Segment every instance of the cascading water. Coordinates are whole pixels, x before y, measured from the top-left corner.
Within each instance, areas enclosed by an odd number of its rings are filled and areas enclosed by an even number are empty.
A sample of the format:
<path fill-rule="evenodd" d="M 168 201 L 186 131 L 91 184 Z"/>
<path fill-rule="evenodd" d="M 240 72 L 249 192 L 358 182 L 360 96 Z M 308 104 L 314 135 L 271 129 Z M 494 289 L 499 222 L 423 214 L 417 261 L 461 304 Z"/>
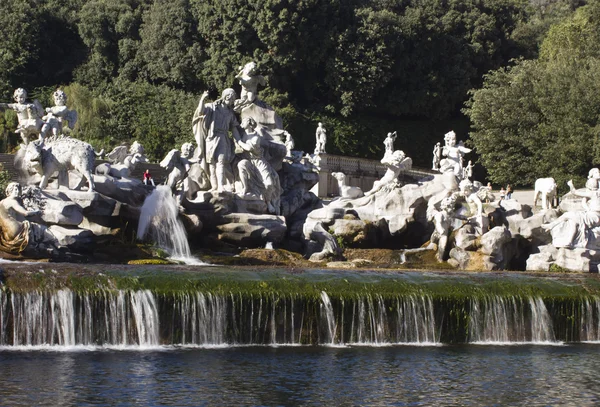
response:
<path fill-rule="evenodd" d="M 544 303 L 540 297 L 530 298 L 490 296 L 481 299 L 477 298 L 471 300 L 471 307 L 469 329 L 469 342 L 492 344 L 521 343 L 551 343 L 556 342 L 553 331 L 552 321 Z"/>
<path fill-rule="evenodd" d="M 295 294 L 280 295 L 273 293 L 215 293 L 199 290 L 156 294 L 150 290 L 96 290 L 85 292 L 67 290 L 51 291 L 13 292 L 9 289 L 0 289 L 0 346 L 132 346 L 142 348 L 163 345 L 201 346 L 321 344 L 331 346 L 363 345 L 374 346 L 397 344 L 437 345 L 441 342 L 499 344 L 523 343 L 555 344 L 561 341 L 577 341 L 598 342 L 600 338 L 600 299 L 592 297 L 564 301 L 525 296 L 484 296 L 469 300 L 441 298 L 415 294 L 391 296 L 368 294 L 346 297 L 330 295 L 323 290 L 317 298 Z"/>
<path fill-rule="evenodd" d="M 148 235 L 150 240 L 154 241 L 158 247 L 170 254 L 170 258 L 174 260 L 181 261 L 187 264 L 206 264 L 192 257 L 187 239 L 187 235 L 184 227 L 179 217 L 179 211 L 177 203 L 171 192 L 170 187 L 163 185 L 159 185 L 145 200 L 141 210 L 137 233 L 138 239 L 142 240 Z"/>

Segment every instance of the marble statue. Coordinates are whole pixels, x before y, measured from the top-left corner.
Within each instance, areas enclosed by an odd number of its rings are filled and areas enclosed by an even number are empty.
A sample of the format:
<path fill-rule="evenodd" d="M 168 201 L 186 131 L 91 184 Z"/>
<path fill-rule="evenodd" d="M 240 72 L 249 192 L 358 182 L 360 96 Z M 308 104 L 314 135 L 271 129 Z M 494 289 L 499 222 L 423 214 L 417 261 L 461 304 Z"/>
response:
<path fill-rule="evenodd" d="M 352 186 L 346 185 L 346 177 L 344 173 L 340 172 L 332 172 L 331 175 L 337 180 L 340 198 L 345 199 L 353 199 L 358 198 L 364 196 L 364 194 L 361 188 L 356 186 Z"/>
<path fill-rule="evenodd" d="M 126 162 L 131 160 L 136 154 L 140 156 L 141 162 L 147 162 L 147 158 L 144 154 L 144 148 L 138 141 L 134 141 L 129 148 L 125 145 L 121 145 L 114 148 L 111 152 L 107 154 L 107 158 L 111 163 L 116 164 L 121 164 L 130 165 Z"/>
<path fill-rule="evenodd" d="M 542 228 L 550 232 L 552 236 L 552 245 L 557 248 L 586 248 L 589 242 L 594 240 L 593 228 L 600 226 L 600 192 L 598 182 L 598 178 L 600 178 L 600 171 L 597 169 L 592 169 L 593 173 L 586 183 L 586 190 L 575 190 L 572 180 L 567 183 L 570 189 L 570 193 L 583 199 L 582 203 L 584 211 L 568 211 L 552 222 L 542 225 Z"/>
<path fill-rule="evenodd" d="M 24 144 L 28 144 L 31 136 L 39 136 L 43 123 L 42 119 L 43 113 L 43 108 L 37 99 L 32 103 L 26 103 L 27 95 L 26 89 L 19 88 L 14 91 L 13 97 L 16 103 L 0 103 L 0 108 L 9 108 L 13 110 L 17 113 L 18 121 L 18 126 L 15 132 L 20 134 Z"/>
<path fill-rule="evenodd" d="M 440 169 L 440 164 L 442 157 L 442 150 L 441 143 L 439 142 L 434 146 L 433 155 L 432 166 L 432 170 L 437 171 L 441 170 Z"/>
<path fill-rule="evenodd" d="M 534 196 L 533 205 L 534 209 L 537 204 L 538 199 L 541 197 L 541 206 L 542 210 L 546 210 L 551 209 L 552 203 L 557 196 L 557 186 L 554 178 L 540 178 L 535 181 Z"/>
<path fill-rule="evenodd" d="M 471 149 L 467 148 L 462 145 L 462 142 L 457 145 L 456 140 L 456 134 L 453 130 L 445 134 L 445 144 L 442 150 L 442 156 L 446 158 L 440 160 L 440 172 L 444 173 L 451 172 L 462 180 L 463 172 L 462 162 L 464 154 L 470 153 Z"/>
<path fill-rule="evenodd" d="M 406 156 L 402 150 L 397 150 L 387 157 L 385 155 L 381 162 L 381 163 L 387 166 L 386 172 L 380 180 L 375 181 L 371 190 L 365 193 L 366 196 L 372 195 L 384 187 L 390 185 L 395 186 L 399 186 L 399 182 L 398 177 L 402 171 L 409 170 L 412 168 L 412 159 Z"/>
<path fill-rule="evenodd" d="M 241 90 L 240 99 L 236 100 L 234 106 L 234 110 L 238 112 L 245 107 L 251 104 L 256 100 L 258 92 L 258 85 L 265 86 L 266 82 L 264 77 L 256 73 L 256 62 L 249 62 L 243 67 L 239 67 L 239 72 L 234 79 L 238 79 L 241 86 Z"/>
<path fill-rule="evenodd" d="M 287 157 L 292 157 L 292 151 L 295 147 L 295 143 L 290 133 L 286 131 L 284 131 L 285 138 L 286 156 Z"/>
<path fill-rule="evenodd" d="M 28 144 L 25 150 L 23 161 L 27 167 L 33 170 L 42 176 L 39 186 L 43 190 L 47 185 L 52 175 L 57 172 L 59 173 L 59 186 L 64 185 L 68 187 L 68 170 L 73 169 L 80 173 L 83 177 L 81 181 L 88 180 L 88 191 L 94 191 L 94 181 L 92 175 L 95 158 L 95 152 L 91 145 L 82 141 L 68 137 L 62 136 L 56 137 L 52 136 L 43 140 L 37 140 Z"/>
<path fill-rule="evenodd" d="M 398 133 L 394 132 L 393 133 L 389 132 L 386 138 L 383 143 L 385 148 L 384 157 L 388 157 L 392 155 L 394 151 L 394 142 L 397 138 L 397 134 Z"/>
<path fill-rule="evenodd" d="M 221 98 L 211 104 L 204 101 L 208 95 L 208 90 L 203 93 L 192 120 L 195 139 L 197 144 L 197 157 L 202 168 L 210 177 L 211 191 L 222 192 L 226 191 L 233 192 L 234 184 L 232 168 L 232 161 L 234 157 L 234 149 L 233 140 L 229 135 L 230 131 L 234 140 L 241 140 L 238 128 L 239 124 L 233 110 L 236 94 L 233 89 L 228 88 L 223 91 Z"/>
<path fill-rule="evenodd" d="M 15 254 L 21 253 L 27 246 L 29 242 L 31 225 L 25 218 L 39 214 L 42 211 L 29 211 L 25 209 L 21 201 L 22 188 L 17 182 L 10 182 L 6 188 L 6 198 L 0 201 L 0 250 L 10 253 Z"/>
<path fill-rule="evenodd" d="M 242 122 L 241 126 L 244 130 L 241 140 L 237 141 L 237 145 L 245 152 L 240 155 L 242 159 L 238 162 L 237 166 L 241 188 L 237 193 L 240 197 L 254 199 L 263 199 L 267 205 L 269 213 L 279 215 L 280 211 L 280 196 L 282 191 L 278 174 L 264 157 L 264 152 L 261 142 L 261 137 L 256 130 L 257 124 L 254 119 L 247 117 Z"/>
<path fill-rule="evenodd" d="M 478 195 L 479 189 L 475 190 L 473 183 L 467 179 L 463 179 L 459 184 L 460 193 L 465 199 L 467 203 L 471 203 L 475 205 L 477 210 L 476 215 L 479 217 L 481 217 L 483 213 L 483 207 L 481 199 Z M 487 190 L 487 188 L 483 187 L 484 188 Z"/>
<path fill-rule="evenodd" d="M 55 106 L 46 109 L 46 114 L 42 119 L 44 123 L 41 129 L 40 136 L 43 138 L 48 136 L 48 132 L 55 136 L 61 135 L 63 132 L 63 123 L 66 122 L 69 129 L 73 129 L 77 120 L 77 112 L 74 110 L 69 110 L 66 106 L 67 96 L 65 92 L 59 89 L 53 93 L 53 95 Z"/>
<path fill-rule="evenodd" d="M 325 154 L 326 152 L 326 148 L 325 150 L 327 138 L 326 135 L 326 130 L 323 126 L 323 124 L 319 122 L 316 131 L 316 144 L 314 152 L 314 154 Z"/>
<path fill-rule="evenodd" d="M 137 165 L 138 164 L 148 162 L 145 156 L 139 153 L 135 153 L 132 155 L 128 155 L 122 164 L 115 164 L 105 163 L 101 164 L 96 167 L 95 172 L 98 175 L 102 175 L 109 176 L 117 178 L 129 178 Z"/>
<path fill-rule="evenodd" d="M 183 143 L 180 150 L 172 149 L 160 163 L 160 166 L 170 171 L 165 184 L 175 193 L 178 185 L 181 184 L 182 195 L 187 196 L 190 189 L 190 185 L 188 175 L 192 164 L 197 161 L 193 159 L 194 147 L 192 143 Z"/>
<path fill-rule="evenodd" d="M 467 166 L 463 168 L 463 177 L 464 179 L 468 179 L 472 178 L 473 172 L 473 167 L 472 162 L 473 161 L 469 160 Z"/>
<path fill-rule="evenodd" d="M 444 198 L 440 203 L 440 210 L 434 209 L 427 219 L 434 224 L 434 230 L 430 238 L 430 245 L 437 244 L 437 250 L 436 257 L 440 263 L 445 260 L 445 255 L 447 248 L 449 236 L 454 214 L 454 208 L 457 201 L 453 194 Z"/>

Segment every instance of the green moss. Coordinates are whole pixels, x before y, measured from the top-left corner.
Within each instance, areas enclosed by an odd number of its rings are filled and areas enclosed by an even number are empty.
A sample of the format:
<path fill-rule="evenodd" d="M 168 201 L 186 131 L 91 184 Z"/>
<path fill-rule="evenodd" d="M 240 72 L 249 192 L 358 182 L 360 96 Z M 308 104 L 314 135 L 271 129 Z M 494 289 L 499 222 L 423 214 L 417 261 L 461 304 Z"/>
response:
<path fill-rule="evenodd" d="M 173 264 L 173 263 L 167 260 L 160 258 L 161 259 L 156 258 L 153 258 L 149 259 L 143 259 L 131 260 L 126 264 L 137 265 L 164 265 Z"/>

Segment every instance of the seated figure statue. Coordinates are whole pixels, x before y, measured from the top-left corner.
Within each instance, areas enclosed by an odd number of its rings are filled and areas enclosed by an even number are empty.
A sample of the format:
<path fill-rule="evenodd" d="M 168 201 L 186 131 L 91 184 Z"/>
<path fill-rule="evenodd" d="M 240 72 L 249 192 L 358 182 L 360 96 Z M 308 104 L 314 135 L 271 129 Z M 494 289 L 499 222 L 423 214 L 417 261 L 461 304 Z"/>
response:
<path fill-rule="evenodd" d="M 545 230 L 550 231 L 552 238 L 552 245 L 558 248 L 562 247 L 567 248 L 586 248 L 590 242 L 595 240 L 593 228 L 600 226 L 600 192 L 597 178 L 591 177 L 586 183 L 586 190 L 583 191 L 575 189 L 572 181 L 567 182 L 571 193 L 576 196 L 584 198 L 582 203 L 584 207 L 584 211 L 570 211 L 563 214 L 557 219 L 549 223 L 541 226 Z"/>
<path fill-rule="evenodd" d="M 261 137 L 256 131 L 257 122 L 253 119 L 248 117 L 242 120 L 241 126 L 245 131 L 241 139 L 237 144 L 244 152 L 237 166 L 241 186 L 241 190 L 237 191 L 238 195 L 245 198 L 250 198 L 261 199 L 266 202 L 269 212 L 276 215 L 280 215 L 280 196 L 282 191 L 278 174 L 264 157 L 261 142 Z"/>
<path fill-rule="evenodd" d="M 29 245 L 31 225 L 29 221 L 25 220 L 25 217 L 32 216 L 41 212 L 39 211 L 29 211 L 22 206 L 21 197 L 22 190 L 20 185 L 16 182 L 12 182 L 7 185 L 6 192 L 7 197 L 0 202 L 0 250 L 10 253 L 15 254 L 21 253 Z"/>
<path fill-rule="evenodd" d="M 396 150 L 391 154 L 385 155 L 381 162 L 387 166 L 386 172 L 382 178 L 374 182 L 372 189 L 365 193 L 365 196 L 370 196 L 382 189 L 384 187 L 389 185 L 394 186 L 399 185 L 398 177 L 403 170 L 410 170 L 412 167 L 412 159 L 406 156 L 402 150 Z"/>

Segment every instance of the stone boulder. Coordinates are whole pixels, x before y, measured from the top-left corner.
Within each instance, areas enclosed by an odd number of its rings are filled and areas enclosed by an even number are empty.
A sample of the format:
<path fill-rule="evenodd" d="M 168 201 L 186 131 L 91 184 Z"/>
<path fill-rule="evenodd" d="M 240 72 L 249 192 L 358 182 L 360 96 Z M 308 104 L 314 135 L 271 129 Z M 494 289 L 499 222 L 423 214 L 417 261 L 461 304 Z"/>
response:
<path fill-rule="evenodd" d="M 217 226 L 218 238 L 224 242 L 236 245 L 240 247 L 254 248 L 265 247 L 266 243 L 271 243 L 276 246 L 282 243 L 287 231 L 285 218 L 281 216 L 269 215 L 260 215 L 245 213 L 236 213 L 225 215 L 219 219 L 222 223 Z"/>

